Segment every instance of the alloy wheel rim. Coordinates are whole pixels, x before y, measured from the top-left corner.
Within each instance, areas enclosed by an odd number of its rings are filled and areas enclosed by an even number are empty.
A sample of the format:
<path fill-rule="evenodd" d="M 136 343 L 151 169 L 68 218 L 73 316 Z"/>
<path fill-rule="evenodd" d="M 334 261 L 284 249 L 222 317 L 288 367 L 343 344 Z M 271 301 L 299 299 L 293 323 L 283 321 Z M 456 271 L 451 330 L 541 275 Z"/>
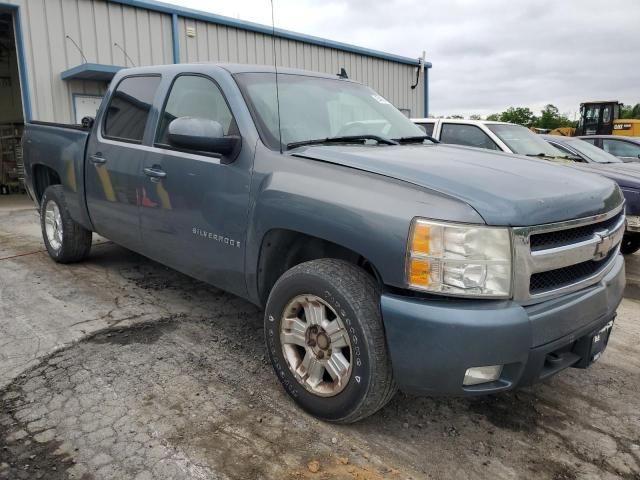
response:
<path fill-rule="evenodd" d="M 62 245 L 63 231 L 62 221 L 60 211 L 58 206 L 54 201 L 49 201 L 46 206 L 45 211 L 45 232 L 50 246 L 56 251 L 60 250 Z"/>
<path fill-rule="evenodd" d="M 280 324 L 280 337 L 283 355 L 291 372 L 299 383 L 308 391 L 318 396 L 327 397 L 335 396 L 347 386 L 352 373 L 352 350 L 350 337 L 342 319 L 331 306 L 317 296 L 309 294 L 294 297 L 285 307 Z"/>

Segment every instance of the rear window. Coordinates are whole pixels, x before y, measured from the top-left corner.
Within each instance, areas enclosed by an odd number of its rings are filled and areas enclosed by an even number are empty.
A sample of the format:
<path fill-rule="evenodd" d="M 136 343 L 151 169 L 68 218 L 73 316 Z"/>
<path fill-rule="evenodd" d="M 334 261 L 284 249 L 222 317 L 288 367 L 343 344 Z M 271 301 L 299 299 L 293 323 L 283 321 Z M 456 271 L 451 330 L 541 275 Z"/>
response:
<path fill-rule="evenodd" d="M 123 79 L 118 85 L 112 97 L 106 113 L 103 131 L 104 136 L 113 139 L 137 143 L 141 143 L 149 113 L 152 106 L 154 97 L 161 80 L 161 76 L 136 76 Z"/>

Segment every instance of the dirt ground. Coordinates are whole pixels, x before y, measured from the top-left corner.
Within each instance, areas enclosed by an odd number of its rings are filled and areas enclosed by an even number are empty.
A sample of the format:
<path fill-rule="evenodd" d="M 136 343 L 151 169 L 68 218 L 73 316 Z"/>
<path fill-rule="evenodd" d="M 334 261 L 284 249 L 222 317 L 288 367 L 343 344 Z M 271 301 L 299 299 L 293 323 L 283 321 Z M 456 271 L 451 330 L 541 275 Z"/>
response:
<path fill-rule="evenodd" d="M 337 426 L 319 422 L 297 409 L 281 389 L 268 363 L 263 345 L 261 312 L 247 302 L 193 280 L 108 242 L 99 242 L 88 261 L 72 266 L 55 265 L 42 251 L 36 215 L 30 208 L 14 209 L 0 213 L 0 479 L 361 479 L 494 479 L 529 478 L 562 480 L 640 477 L 640 253 L 627 259 L 628 286 L 608 349 L 601 359 L 587 371 L 570 369 L 535 387 L 495 396 L 469 399 L 416 398 L 400 394 L 380 413 L 354 426 Z"/>

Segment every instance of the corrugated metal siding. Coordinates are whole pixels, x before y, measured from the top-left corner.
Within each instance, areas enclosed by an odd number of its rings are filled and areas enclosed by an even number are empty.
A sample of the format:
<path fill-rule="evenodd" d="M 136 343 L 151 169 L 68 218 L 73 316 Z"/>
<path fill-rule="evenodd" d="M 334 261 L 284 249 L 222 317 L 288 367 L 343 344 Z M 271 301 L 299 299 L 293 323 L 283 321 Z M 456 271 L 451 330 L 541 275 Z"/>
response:
<path fill-rule="evenodd" d="M 107 87 L 104 82 L 73 80 L 64 82 L 60 77 L 61 72 L 83 63 L 81 55 L 66 35 L 70 36 L 80 47 L 89 63 L 96 63 L 132 66 L 123 53 L 114 43 L 118 43 L 137 65 L 172 63 L 171 19 L 168 15 L 111 3 L 101 0 L 2 0 L 22 7 L 22 20 L 34 119 L 44 121 L 73 122 L 73 94 L 103 95 Z"/>
<path fill-rule="evenodd" d="M 82 63 L 82 57 L 74 45 L 64 36 L 69 35 L 78 43 L 88 62 L 131 66 L 131 62 L 115 44 L 121 46 L 136 65 L 164 64 L 173 62 L 171 15 L 99 0 L 1 0 L 22 6 L 23 29 L 32 98 L 33 118 L 38 120 L 68 122 L 73 120 L 73 106 L 72 95 L 76 93 L 102 95 L 107 87 L 103 82 L 61 80 L 60 73 Z M 278 65 L 336 74 L 344 66 L 350 77 L 372 87 L 399 108 L 409 110 L 412 116 L 421 115 L 423 106 L 423 79 L 415 90 L 409 88 L 415 79 L 415 66 L 408 65 L 283 38 L 277 38 L 275 44 Z M 273 38 L 265 34 L 179 17 L 180 58 L 182 62 L 227 62 L 273 64 Z M 195 37 L 187 36 L 187 27 L 195 29 Z"/>
<path fill-rule="evenodd" d="M 286 67 L 297 68 L 336 74 L 343 66 L 351 78 L 371 86 L 398 108 L 409 110 L 413 116 L 421 115 L 423 106 L 423 80 L 421 75 L 419 86 L 413 90 L 409 87 L 415 82 L 416 67 L 389 61 L 285 39 L 276 38 L 276 47 L 277 65 Z M 180 57 L 182 62 L 229 62 L 267 64 L 273 64 L 273 38 L 267 35 L 185 18 L 181 18 L 179 23 L 180 45 Z M 195 30 L 195 37 L 186 36 L 188 27 Z"/>

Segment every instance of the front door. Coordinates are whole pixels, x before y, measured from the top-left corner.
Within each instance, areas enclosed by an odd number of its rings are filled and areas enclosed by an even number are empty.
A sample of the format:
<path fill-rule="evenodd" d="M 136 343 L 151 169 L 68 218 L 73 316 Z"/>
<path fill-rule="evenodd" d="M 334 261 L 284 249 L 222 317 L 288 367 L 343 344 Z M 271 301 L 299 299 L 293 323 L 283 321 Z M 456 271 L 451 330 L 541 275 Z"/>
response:
<path fill-rule="evenodd" d="M 120 81 L 111 97 L 109 105 L 102 113 L 87 146 L 86 183 L 86 195 L 89 214 L 95 230 L 100 234 L 115 242 L 134 250 L 140 251 L 141 245 L 139 210 L 142 160 L 144 153 L 142 143 L 149 115 L 161 78 L 160 76 L 130 76 Z"/>
<path fill-rule="evenodd" d="M 238 156 L 231 160 L 199 152 L 187 151 L 171 145 L 168 136 L 168 127 L 172 120 L 181 117 L 195 117 L 213 120 L 221 124 L 225 135 L 239 135 L 238 127 L 221 89 L 212 78 L 198 74 L 181 74 L 175 78 L 159 119 L 153 147 L 143 159 L 143 180 L 141 206 L 141 223 L 145 252 L 154 259 L 202 280 L 234 293 L 244 294 L 244 258 L 251 166 L 253 159 L 253 149 L 244 143 Z"/>
<path fill-rule="evenodd" d="M 626 162 L 636 162 L 640 161 L 640 145 L 624 139 L 604 138 L 602 141 L 602 148 L 607 152 L 621 159 Z"/>

